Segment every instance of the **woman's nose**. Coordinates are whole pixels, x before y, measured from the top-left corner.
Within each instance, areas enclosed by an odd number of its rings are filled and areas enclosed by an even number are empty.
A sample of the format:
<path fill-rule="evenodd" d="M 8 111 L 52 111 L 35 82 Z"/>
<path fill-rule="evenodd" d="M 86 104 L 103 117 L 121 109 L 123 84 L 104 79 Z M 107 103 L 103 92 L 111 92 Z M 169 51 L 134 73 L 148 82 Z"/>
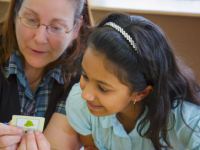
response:
<path fill-rule="evenodd" d="M 81 94 L 82 98 L 89 101 L 93 101 L 95 98 L 95 97 L 92 87 L 90 85 L 86 85 L 84 89 L 83 89 Z"/>
<path fill-rule="evenodd" d="M 35 35 L 34 40 L 39 44 L 43 44 L 47 43 L 48 40 L 47 39 L 48 33 L 46 29 L 46 26 L 40 25 L 39 28 L 35 29 L 37 30 Z"/>

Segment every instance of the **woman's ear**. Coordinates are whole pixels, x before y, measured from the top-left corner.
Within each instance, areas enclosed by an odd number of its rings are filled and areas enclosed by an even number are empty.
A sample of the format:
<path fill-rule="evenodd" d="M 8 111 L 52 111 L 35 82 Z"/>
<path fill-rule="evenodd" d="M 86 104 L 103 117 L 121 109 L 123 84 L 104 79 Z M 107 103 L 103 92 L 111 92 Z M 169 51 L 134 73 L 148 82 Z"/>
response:
<path fill-rule="evenodd" d="M 75 29 L 74 33 L 73 40 L 77 38 L 78 34 L 83 23 L 83 17 L 82 15 L 79 21 L 78 21 L 76 26 Z"/>
<path fill-rule="evenodd" d="M 153 90 L 153 86 L 149 85 L 142 91 L 138 92 L 137 92 L 136 96 L 135 93 L 132 99 L 133 102 L 137 102 L 140 101 L 150 94 Z"/>

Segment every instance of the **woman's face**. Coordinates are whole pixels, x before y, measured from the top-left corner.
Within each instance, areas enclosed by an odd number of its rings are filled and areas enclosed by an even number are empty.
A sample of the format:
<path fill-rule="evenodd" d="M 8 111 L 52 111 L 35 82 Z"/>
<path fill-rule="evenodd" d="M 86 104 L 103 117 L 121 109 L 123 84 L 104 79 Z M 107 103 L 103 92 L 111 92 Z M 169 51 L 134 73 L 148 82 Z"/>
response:
<path fill-rule="evenodd" d="M 59 58 L 70 44 L 77 36 L 79 27 L 68 34 L 66 33 L 64 36 L 60 37 L 52 35 L 46 30 L 46 26 L 41 25 L 38 29 L 32 29 L 28 28 L 21 24 L 20 20 L 16 18 L 15 23 L 16 35 L 20 51 L 25 59 L 25 67 L 30 66 L 34 68 L 44 68 L 45 66 Z M 47 25 L 58 25 L 59 27 L 63 27 L 67 30 L 73 28 L 74 24 L 75 5 L 73 1 L 67 0 L 24 0 L 20 9 L 18 15 L 22 17 L 29 17 L 33 18 L 37 20 L 42 24 Z"/>
<path fill-rule="evenodd" d="M 84 55 L 82 63 L 83 72 L 80 81 L 80 86 L 82 90 L 82 94 L 81 95 L 84 100 L 86 100 L 88 108 L 92 114 L 98 117 L 105 116 L 118 113 L 121 112 L 127 112 L 127 110 L 133 110 L 132 107 L 134 106 L 133 103 L 137 94 L 136 92 L 135 92 L 131 94 L 130 93 L 129 87 L 121 83 L 117 77 L 113 74 L 107 71 L 105 67 L 105 56 L 103 55 L 95 55 L 94 53 L 95 49 L 94 51 L 91 47 L 88 47 Z"/>

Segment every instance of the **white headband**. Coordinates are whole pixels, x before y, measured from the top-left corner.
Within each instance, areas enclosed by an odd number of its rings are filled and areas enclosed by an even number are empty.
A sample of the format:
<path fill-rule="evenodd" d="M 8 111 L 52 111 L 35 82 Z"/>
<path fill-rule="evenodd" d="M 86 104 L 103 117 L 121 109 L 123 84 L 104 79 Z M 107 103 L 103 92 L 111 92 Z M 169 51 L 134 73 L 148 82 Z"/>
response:
<path fill-rule="evenodd" d="M 123 28 L 122 28 L 118 25 L 112 22 L 108 22 L 104 24 L 105 27 L 105 25 L 113 27 L 115 29 L 123 35 L 129 42 L 137 53 L 138 53 L 136 44 L 135 43 L 128 33 L 123 30 Z"/>

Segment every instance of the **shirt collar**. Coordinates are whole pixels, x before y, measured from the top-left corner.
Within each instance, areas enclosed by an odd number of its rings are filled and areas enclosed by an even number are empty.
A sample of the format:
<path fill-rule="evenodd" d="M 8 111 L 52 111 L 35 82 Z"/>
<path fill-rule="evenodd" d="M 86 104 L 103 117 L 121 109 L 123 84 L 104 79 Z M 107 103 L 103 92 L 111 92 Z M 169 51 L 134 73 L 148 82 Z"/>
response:
<path fill-rule="evenodd" d="M 12 54 L 11 55 L 6 63 L 5 67 L 4 68 L 5 74 L 7 78 L 12 74 L 16 74 L 20 73 L 22 74 L 23 69 L 22 64 L 21 57 L 20 53 L 16 50 L 13 50 Z"/>
<path fill-rule="evenodd" d="M 119 122 L 116 116 L 116 114 L 114 114 L 112 115 L 103 117 L 99 117 L 99 119 L 103 128 L 108 128 L 113 127 L 113 130 L 115 134 L 121 137 L 128 138 L 128 136 L 124 129 L 123 125 Z M 137 128 L 137 126 L 141 119 L 143 119 L 146 115 L 148 111 L 148 109 L 146 106 L 144 112 L 142 115 L 138 120 L 134 129 L 135 131 Z"/>
<path fill-rule="evenodd" d="M 66 79 L 64 77 L 62 73 L 62 66 L 58 66 L 58 67 L 53 68 L 47 72 L 48 73 L 44 76 L 43 80 L 43 84 L 48 83 L 51 78 L 51 77 L 55 79 L 59 84 L 65 84 L 66 83 Z"/>
<path fill-rule="evenodd" d="M 64 77 L 62 73 L 62 66 L 57 66 L 59 67 L 54 68 L 52 73 L 51 76 L 55 79 L 56 79 L 59 84 L 65 84 L 66 83 L 66 79 Z"/>
<path fill-rule="evenodd" d="M 6 63 L 5 67 L 4 68 L 5 74 L 7 78 L 12 74 L 19 74 L 23 75 L 24 73 L 24 69 L 23 71 L 21 56 L 18 50 L 13 50 L 12 54 L 11 55 Z M 61 84 L 65 84 L 66 82 L 66 80 L 63 75 L 61 70 L 62 68 L 62 66 L 57 66 L 59 67 L 52 68 L 52 69 L 48 71 L 43 80 L 47 82 L 49 82 L 50 78 L 52 77 L 57 80 L 58 83 Z"/>

